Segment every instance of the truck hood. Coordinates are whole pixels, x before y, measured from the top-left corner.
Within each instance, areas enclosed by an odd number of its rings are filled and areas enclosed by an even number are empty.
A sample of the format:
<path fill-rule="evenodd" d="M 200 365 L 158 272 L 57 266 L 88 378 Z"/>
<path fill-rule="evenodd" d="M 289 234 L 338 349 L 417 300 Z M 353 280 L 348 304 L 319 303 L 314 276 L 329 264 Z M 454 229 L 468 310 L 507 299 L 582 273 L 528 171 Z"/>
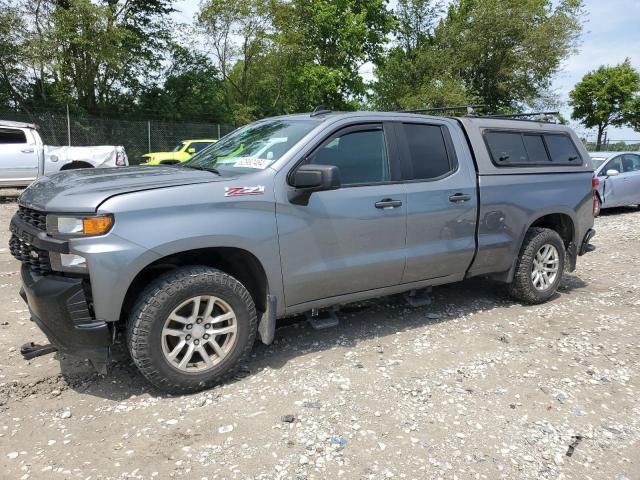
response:
<path fill-rule="evenodd" d="M 21 205 L 41 211 L 80 213 L 95 212 L 98 206 L 108 198 L 126 193 L 185 185 L 229 180 L 210 172 L 171 166 L 137 167 L 71 170 L 40 178 L 23 192 L 19 201 Z"/>

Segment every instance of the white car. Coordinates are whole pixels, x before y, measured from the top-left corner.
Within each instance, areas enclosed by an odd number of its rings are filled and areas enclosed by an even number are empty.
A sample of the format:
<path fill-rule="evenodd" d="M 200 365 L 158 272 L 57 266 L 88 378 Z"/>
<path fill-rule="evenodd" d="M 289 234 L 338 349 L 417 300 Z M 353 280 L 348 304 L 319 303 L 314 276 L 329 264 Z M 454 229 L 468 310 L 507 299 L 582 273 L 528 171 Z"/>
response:
<path fill-rule="evenodd" d="M 128 166 L 128 159 L 123 146 L 59 147 L 45 146 L 34 124 L 0 120 L 0 187 L 25 187 L 32 183 L 37 177 L 65 170 L 77 168 L 90 168 Z"/>
<path fill-rule="evenodd" d="M 594 175 L 598 180 L 598 188 L 595 208 L 596 214 L 600 214 L 600 209 L 633 205 L 640 205 L 640 152 L 595 152 L 590 154 L 594 168 Z"/>

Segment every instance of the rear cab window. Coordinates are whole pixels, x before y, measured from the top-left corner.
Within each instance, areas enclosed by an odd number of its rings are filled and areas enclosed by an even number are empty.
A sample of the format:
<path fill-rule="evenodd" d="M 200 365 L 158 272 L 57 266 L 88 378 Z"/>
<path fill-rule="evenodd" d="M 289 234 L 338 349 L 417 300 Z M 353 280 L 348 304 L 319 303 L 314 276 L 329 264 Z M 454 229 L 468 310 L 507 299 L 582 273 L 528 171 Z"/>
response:
<path fill-rule="evenodd" d="M 561 133 L 523 131 L 513 130 L 486 130 L 483 135 L 493 163 L 497 166 L 531 166 L 540 165 L 549 166 L 560 165 L 564 166 L 569 165 L 582 166 L 581 156 L 569 135 Z"/>

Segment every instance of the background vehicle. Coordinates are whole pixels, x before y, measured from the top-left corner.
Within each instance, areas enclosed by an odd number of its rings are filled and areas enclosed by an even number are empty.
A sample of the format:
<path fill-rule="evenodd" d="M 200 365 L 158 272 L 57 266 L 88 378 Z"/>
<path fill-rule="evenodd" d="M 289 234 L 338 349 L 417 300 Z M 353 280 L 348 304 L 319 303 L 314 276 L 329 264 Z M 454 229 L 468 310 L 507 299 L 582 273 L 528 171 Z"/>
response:
<path fill-rule="evenodd" d="M 594 174 L 599 181 L 597 196 L 597 213 L 601 209 L 632 205 L 640 205 L 640 152 L 596 152 L 591 154 L 594 165 Z"/>
<path fill-rule="evenodd" d="M 28 185 L 41 175 L 48 175 L 58 171 L 79 168 L 88 168 L 125 166 L 129 163 L 123 146 L 57 147 L 44 145 L 35 125 L 26 123 L 12 122 L 1 120 L 0 125 L 0 187 L 23 187 Z"/>
<path fill-rule="evenodd" d="M 535 305 L 553 297 L 565 270 L 573 271 L 578 256 L 589 251 L 593 230 L 592 164 L 585 149 L 569 127 L 525 121 L 471 117 L 448 118 L 396 113 L 320 113 L 266 119 L 241 128 L 183 164 L 153 168 L 132 167 L 121 172 L 74 171 L 37 181 L 21 195 L 18 212 L 12 220 L 11 253 L 22 262 L 23 294 L 34 320 L 60 350 L 88 357 L 103 371 L 116 333 L 126 332 L 126 343 L 139 370 L 158 387 L 170 391 L 193 391 L 206 388 L 227 377 L 251 349 L 257 334 L 265 344 L 273 341 L 277 318 L 365 299 L 485 276 L 504 283 L 517 300 Z"/>
<path fill-rule="evenodd" d="M 199 152 L 210 145 L 218 141 L 214 139 L 200 139 L 198 140 L 184 140 L 174 147 L 173 151 L 165 152 L 153 152 L 142 155 L 143 165 L 174 164 L 188 160 L 193 155 Z"/>

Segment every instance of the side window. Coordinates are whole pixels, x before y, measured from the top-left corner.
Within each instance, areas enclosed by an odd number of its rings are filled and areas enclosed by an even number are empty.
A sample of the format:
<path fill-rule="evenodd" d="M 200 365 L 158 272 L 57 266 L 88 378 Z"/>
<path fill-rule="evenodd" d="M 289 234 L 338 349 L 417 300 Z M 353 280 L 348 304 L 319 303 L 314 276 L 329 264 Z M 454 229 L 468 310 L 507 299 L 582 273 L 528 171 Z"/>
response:
<path fill-rule="evenodd" d="M 528 162 L 528 157 L 523 139 L 523 135 L 518 132 L 487 132 L 485 136 L 489 149 L 493 159 L 496 164 L 519 164 Z"/>
<path fill-rule="evenodd" d="M 538 163 L 546 163 L 550 160 L 545 147 L 542 135 L 523 134 L 523 139 L 529 162 Z"/>
<path fill-rule="evenodd" d="M 403 124 L 408 152 L 412 166 L 413 174 L 412 179 L 417 180 L 437 178 L 450 172 L 453 168 L 449 159 L 442 129 L 440 126 L 421 124 Z"/>
<path fill-rule="evenodd" d="M 623 171 L 622 160 L 622 156 L 617 156 L 608 162 L 606 166 L 600 171 L 600 176 L 606 176 L 606 172 L 609 170 L 616 170 L 620 173 L 624 172 Z"/>
<path fill-rule="evenodd" d="M 552 162 L 561 163 L 580 163 L 580 156 L 573 143 L 569 137 L 565 135 L 560 135 L 546 134 L 545 138 Z"/>
<path fill-rule="evenodd" d="M 189 147 L 189 148 L 193 148 L 195 149 L 195 153 L 197 153 L 199 152 L 210 145 L 210 143 L 206 142 L 193 142 Z"/>
<path fill-rule="evenodd" d="M 390 180 L 390 172 L 385 137 L 382 128 L 376 128 L 371 130 L 360 130 L 336 136 L 314 153 L 309 159 L 307 163 L 333 165 L 339 168 L 342 185 L 385 182 Z"/>
<path fill-rule="evenodd" d="M 640 155 L 630 154 L 624 154 L 622 160 L 623 171 L 626 173 L 629 172 L 636 172 L 640 171 Z"/>
<path fill-rule="evenodd" d="M 27 143 L 26 135 L 22 130 L 6 129 L 0 129 L 0 144 L 23 144 Z"/>

